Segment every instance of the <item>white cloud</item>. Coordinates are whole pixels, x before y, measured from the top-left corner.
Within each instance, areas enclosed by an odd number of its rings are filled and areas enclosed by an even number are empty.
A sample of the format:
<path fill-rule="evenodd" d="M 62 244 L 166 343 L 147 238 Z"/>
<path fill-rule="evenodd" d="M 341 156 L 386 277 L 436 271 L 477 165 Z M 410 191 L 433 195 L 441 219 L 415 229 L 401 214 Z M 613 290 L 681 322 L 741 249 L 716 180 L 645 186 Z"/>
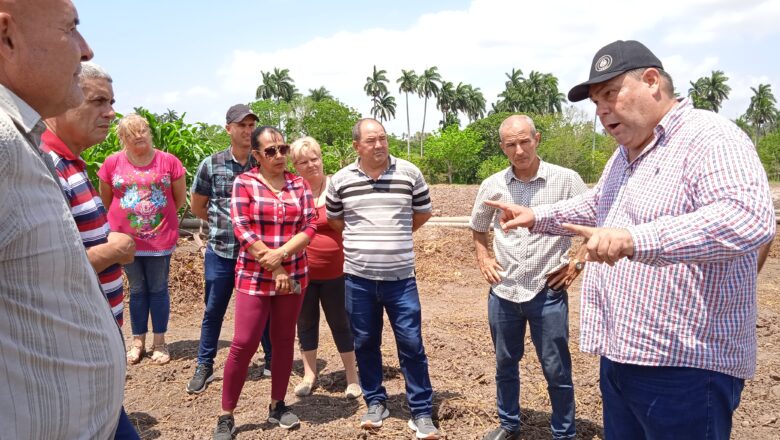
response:
<path fill-rule="evenodd" d="M 588 2 L 559 1 L 523 2 L 492 0 L 474 0 L 466 9 L 424 14 L 408 28 L 372 28 L 354 32 L 334 31 L 301 44 L 272 51 L 235 50 L 214 70 L 214 86 L 193 86 L 185 92 L 171 92 L 154 97 L 161 106 L 176 104 L 194 120 L 222 123 L 221 111 L 234 103 L 251 101 L 261 80 L 260 72 L 287 67 L 299 90 L 305 94 L 309 89 L 324 86 L 336 97 L 367 116 L 371 106 L 362 89 L 373 65 L 388 70 L 389 88 L 396 97 L 398 118 L 387 124 L 389 131 L 399 134 L 406 131 L 404 97 L 398 93 L 396 81 L 402 68 L 421 72 L 427 67 L 437 65 L 443 78 L 456 84 L 461 81 L 480 87 L 490 105 L 503 88 L 504 73 L 520 67 L 526 75 L 533 69 L 558 75 L 561 92 L 566 93 L 570 87 L 586 78 L 590 60 L 598 48 L 615 39 L 640 39 L 658 54 L 675 77 L 680 93 L 687 93 L 688 82 L 715 69 L 728 70 L 729 54 L 717 52 L 717 43 L 738 38 L 752 39 L 751 45 L 768 45 L 767 57 L 777 48 L 768 39 L 778 34 L 775 24 L 780 20 L 780 0 L 695 0 L 691 1 L 661 0 L 651 5 L 637 0 L 618 2 L 595 0 Z M 419 130 L 422 118 L 422 100 L 410 96 L 412 131 Z M 429 101 L 426 129 L 433 129 L 441 117 L 433 101 Z M 593 107 L 586 103 L 576 105 L 592 115 Z M 700 50 L 698 44 L 709 43 L 706 50 Z M 778 71 L 768 73 L 778 79 Z M 731 87 L 737 92 L 736 81 Z"/>

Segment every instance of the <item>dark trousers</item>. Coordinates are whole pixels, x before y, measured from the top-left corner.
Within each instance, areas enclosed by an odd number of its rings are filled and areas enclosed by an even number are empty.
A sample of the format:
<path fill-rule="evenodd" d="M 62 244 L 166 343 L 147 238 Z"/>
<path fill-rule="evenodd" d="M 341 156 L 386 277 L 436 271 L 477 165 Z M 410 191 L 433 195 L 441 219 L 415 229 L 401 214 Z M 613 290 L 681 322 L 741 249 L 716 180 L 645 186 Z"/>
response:
<path fill-rule="evenodd" d="M 311 280 L 307 289 L 297 324 L 300 347 L 302 351 L 309 351 L 318 349 L 320 310 L 320 304 L 323 311 L 337 348 L 340 353 L 354 352 L 354 341 L 345 307 L 345 293 L 344 276 L 329 280 Z"/>
<path fill-rule="evenodd" d="M 729 440 L 733 413 L 739 405 L 745 380 L 717 372 L 689 367 L 659 367 L 617 363 L 601 356 L 600 367 L 600 387 L 602 392 L 605 439 L 632 439 Z"/>
<path fill-rule="evenodd" d="M 209 245 L 206 250 L 204 262 L 205 284 L 205 293 L 204 297 L 205 307 L 201 328 L 198 356 L 198 364 L 213 365 L 217 350 L 219 338 L 225 314 L 233 292 L 235 280 L 235 270 L 236 260 L 218 256 Z M 270 369 L 271 355 L 272 349 L 267 325 L 261 340 L 265 356 L 266 368 Z"/>
<path fill-rule="evenodd" d="M 355 352 L 364 398 L 367 404 L 386 400 L 388 396 L 383 384 L 381 345 L 383 321 L 383 310 L 386 311 L 395 336 L 400 366 L 406 383 L 406 397 L 413 417 L 432 415 L 432 388 L 429 377 L 427 356 L 424 349 L 421 330 L 421 310 L 415 277 L 396 281 L 378 281 L 347 274 L 345 278 L 346 292 L 346 307 L 355 340 Z"/>
<path fill-rule="evenodd" d="M 519 363 L 524 353 L 526 322 L 530 330 L 531 338 L 545 377 L 552 408 L 551 427 L 553 438 L 559 439 L 575 438 L 575 407 L 572 377 L 572 366 L 568 343 L 568 307 L 567 292 L 564 290 L 556 291 L 546 287 L 528 302 L 517 303 L 497 297 L 491 290 L 488 301 L 488 318 L 496 355 L 496 384 L 498 413 L 501 425 L 507 431 L 517 431 L 520 427 L 520 388 Z"/>

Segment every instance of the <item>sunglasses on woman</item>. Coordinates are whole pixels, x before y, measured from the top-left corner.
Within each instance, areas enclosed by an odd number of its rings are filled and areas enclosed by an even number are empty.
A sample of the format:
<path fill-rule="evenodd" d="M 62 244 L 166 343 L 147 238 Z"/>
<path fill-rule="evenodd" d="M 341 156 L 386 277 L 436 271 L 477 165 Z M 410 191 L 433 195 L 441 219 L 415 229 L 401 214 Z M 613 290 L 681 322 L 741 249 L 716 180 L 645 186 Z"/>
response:
<path fill-rule="evenodd" d="M 272 158 L 276 157 L 277 153 L 283 156 L 287 156 L 290 150 L 290 145 L 283 144 L 283 145 L 274 146 L 263 148 L 263 152 L 267 158 Z"/>

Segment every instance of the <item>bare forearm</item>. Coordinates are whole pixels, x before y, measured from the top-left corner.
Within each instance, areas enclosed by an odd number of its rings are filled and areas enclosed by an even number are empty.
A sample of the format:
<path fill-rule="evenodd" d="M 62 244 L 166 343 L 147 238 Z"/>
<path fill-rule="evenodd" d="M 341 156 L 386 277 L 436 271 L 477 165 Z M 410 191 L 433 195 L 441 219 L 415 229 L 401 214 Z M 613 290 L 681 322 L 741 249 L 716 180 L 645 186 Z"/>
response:
<path fill-rule="evenodd" d="M 427 222 L 431 217 L 432 213 L 428 212 L 426 213 L 414 213 L 412 219 L 412 230 L 413 232 L 417 230 Z"/>
<path fill-rule="evenodd" d="M 118 254 L 107 244 L 103 244 L 91 247 L 86 250 L 89 261 L 91 265 L 98 274 L 112 265 L 118 263 L 120 258 Z"/>
<path fill-rule="evenodd" d="M 191 193 L 191 204 L 190 208 L 193 214 L 198 218 L 204 221 L 208 222 L 208 206 L 209 198 L 205 196 L 195 193 Z"/>
<path fill-rule="evenodd" d="M 340 233 L 343 233 L 345 227 L 345 223 L 343 219 L 334 219 L 328 218 L 327 222 L 331 229 L 332 229 Z"/>
<path fill-rule="evenodd" d="M 489 257 L 488 246 L 488 233 L 476 231 L 472 230 L 473 242 L 474 242 L 476 259 L 479 261 L 484 258 Z"/>
<path fill-rule="evenodd" d="M 774 236 L 769 242 L 763 245 L 759 248 L 758 255 L 758 272 L 760 273 L 767 258 L 772 244 L 774 239 Z"/>

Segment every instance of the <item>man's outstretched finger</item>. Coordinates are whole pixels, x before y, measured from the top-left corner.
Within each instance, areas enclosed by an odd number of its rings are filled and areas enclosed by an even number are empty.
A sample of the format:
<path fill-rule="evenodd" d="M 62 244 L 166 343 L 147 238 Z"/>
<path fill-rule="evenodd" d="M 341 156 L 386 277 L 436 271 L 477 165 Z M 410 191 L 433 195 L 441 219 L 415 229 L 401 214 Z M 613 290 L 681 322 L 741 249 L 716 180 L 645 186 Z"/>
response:
<path fill-rule="evenodd" d="M 589 239 L 595 232 L 598 228 L 588 226 L 572 224 L 568 223 L 562 223 L 561 226 L 565 229 L 569 231 L 579 235 L 587 239 Z"/>

